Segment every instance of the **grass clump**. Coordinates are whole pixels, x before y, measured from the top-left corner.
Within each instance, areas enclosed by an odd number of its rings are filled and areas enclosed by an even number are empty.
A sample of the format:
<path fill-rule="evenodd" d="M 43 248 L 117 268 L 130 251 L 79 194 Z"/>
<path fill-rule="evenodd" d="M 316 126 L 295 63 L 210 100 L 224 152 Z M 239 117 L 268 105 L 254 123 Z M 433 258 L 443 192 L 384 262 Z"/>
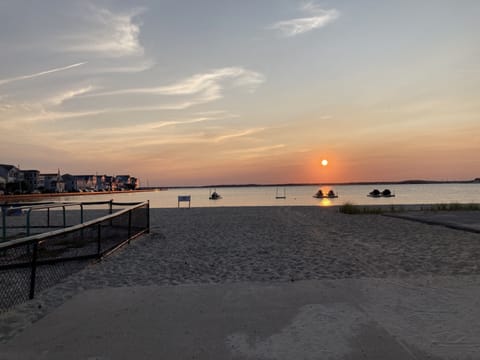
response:
<path fill-rule="evenodd" d="M 441 203 L 439 204 L 435 204 L 431 206 L 430 210 L 433 211 L 476 211 L 480 210 L 480 204 L 471 203 L 467 204 L 453 203 Z"/>
<path fill-rule="evenodd" d="M 339 212 L 346 214 L 354 215 L 359 214 L 379 214 L 383 213 L 382 209 L 378 208 L 361 206 L 355 205 L 351 203 L 348 202 L 339 207 Z"/>

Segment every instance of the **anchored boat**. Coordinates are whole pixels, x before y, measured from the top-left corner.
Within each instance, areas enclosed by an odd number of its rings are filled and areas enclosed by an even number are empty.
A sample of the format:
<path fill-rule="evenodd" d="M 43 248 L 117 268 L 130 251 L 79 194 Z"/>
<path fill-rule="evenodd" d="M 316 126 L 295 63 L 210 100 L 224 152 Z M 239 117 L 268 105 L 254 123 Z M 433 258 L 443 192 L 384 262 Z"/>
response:
<path fill-rule="evenodd" d="M 338 194 L 336 194 L 333 190 L 329 190 L 328 193 L 325 194 L 320 188 L 315 195 L 312 197 L 317 198 L 338 198 Z"/>

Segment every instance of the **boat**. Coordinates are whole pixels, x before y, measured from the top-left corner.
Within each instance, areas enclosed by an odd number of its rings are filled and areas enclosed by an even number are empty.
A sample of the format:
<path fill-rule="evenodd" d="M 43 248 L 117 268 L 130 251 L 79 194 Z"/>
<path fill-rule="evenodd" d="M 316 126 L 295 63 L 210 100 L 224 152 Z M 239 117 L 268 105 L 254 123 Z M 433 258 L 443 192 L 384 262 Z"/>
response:
<path fill-rule="evenodd" d="M 370 192 L 367 196 L 372 197 L 381 197 L 382 195 L 382 194 L 378 189 L 374 189 L 374 190 Z"/>
<path fill-rule="evenodd" d="M 395 197 L 395 193 L 394 195 L 389 189 L 386 189 L 382 191 L 382 197 Z"/>
<path fill-rule="evenodd" d="M 372 190 L 367 196 L 376 198 L 383 197 L 395 197 L 395 193 L 394 195 L 389 189 L 386 189 L 381 192 L 377 189 Z"/>
<path fill-rule="evenodd" d="M 215 191 L 211 192 L 211 193 L 209 197 L 210 200 L 217 200 L 222 198 L 222 196 L 221 196 Z"/>
<path fill-rule="evenodd" d="M 330 191 L 326 194 L 325 195 L 321 189 L 319 189 L 315 195 L 312 197 L 317 198 L 338 198 L 338 194 L 337 194 L 332 190 L 328 190 Z"/>

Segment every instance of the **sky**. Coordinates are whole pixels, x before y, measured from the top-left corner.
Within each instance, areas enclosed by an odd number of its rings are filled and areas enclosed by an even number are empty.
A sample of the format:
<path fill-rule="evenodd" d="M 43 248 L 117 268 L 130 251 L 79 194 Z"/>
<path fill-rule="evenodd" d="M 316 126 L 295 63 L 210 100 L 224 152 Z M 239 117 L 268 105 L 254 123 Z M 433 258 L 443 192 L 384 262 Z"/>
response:
<path fill-rule="evenodd" d="M 75 174 L 127 174 L 138 177 L 143 186 L 349 182 L 362 181 L 396 181 L 408 179 L 469 180 L 480 176 L 480 0 L 336 0 L 326 1 L 252 0 L 60 1 L 0 0 L 0 163 L 17 165 L 24 169 Z M 323 159 L 328 159 L 328 166 L 320 165 Z"/>

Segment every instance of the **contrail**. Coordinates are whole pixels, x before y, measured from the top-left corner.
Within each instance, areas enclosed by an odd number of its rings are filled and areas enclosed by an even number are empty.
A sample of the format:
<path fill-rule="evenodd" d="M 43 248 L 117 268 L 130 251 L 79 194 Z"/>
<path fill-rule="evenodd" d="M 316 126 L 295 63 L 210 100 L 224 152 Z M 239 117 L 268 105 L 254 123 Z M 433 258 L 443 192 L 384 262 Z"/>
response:
<path fill-rule="evenodd" d="M 66 70 L 87 64 L 87 62 L 79 62 L 81 63 L 77 63 L 63 67 L 57 68 L 52 69 L 32 74 L 20 76 L 12 78 L 0 80 L 0 85 L 2 85 L 16 81 L 29 79 L 61 71 Z"/>

